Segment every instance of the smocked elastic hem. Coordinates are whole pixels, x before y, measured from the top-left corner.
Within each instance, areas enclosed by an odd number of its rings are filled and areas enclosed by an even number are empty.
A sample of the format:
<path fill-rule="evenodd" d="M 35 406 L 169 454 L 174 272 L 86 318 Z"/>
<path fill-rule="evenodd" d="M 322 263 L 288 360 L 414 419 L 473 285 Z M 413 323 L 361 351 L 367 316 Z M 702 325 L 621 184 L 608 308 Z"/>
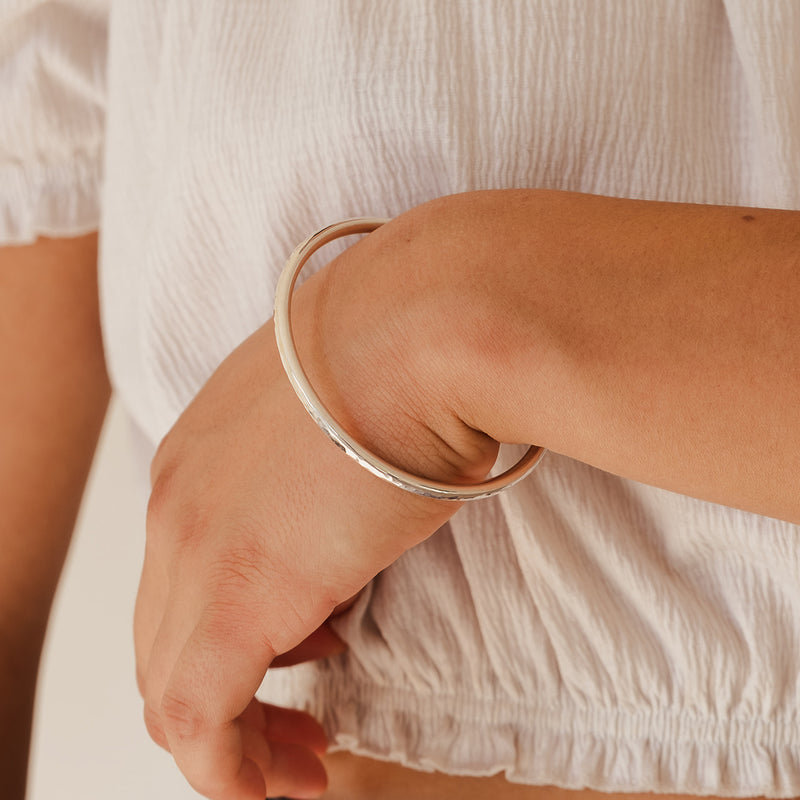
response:
<path fill-rule="evenodd" d="M 534 708 L 452 696 L 427 696 L 352 679 L 345 683 L 330 682 L 324 671 L 314 676 L 297 674 L 298 680 L 283 683 L 294 704 L 304 708 L 322 722 L 334 749 L 402 764 L 413 769 L 468 776 L 486 776 L 503 773 L 510 782 L 612 792 L 648 792 L 740 797 L 761 796 L 783 798 L 800 795 L 800 732 L 796 717 L 715 719 L 680 710 L 665 709 L 650 713 L 627 713 L 616 709 Z"/>
<path fill-rule="evenodd" d="M 33 242 L 39 236 L 75 236 L 98 228 L 100 213 L 101 156 L 99 152 L 76 155 L 69 163 L 28 165 L 9 163 L 0 166 L 0 244 L 25 244 Z"/>

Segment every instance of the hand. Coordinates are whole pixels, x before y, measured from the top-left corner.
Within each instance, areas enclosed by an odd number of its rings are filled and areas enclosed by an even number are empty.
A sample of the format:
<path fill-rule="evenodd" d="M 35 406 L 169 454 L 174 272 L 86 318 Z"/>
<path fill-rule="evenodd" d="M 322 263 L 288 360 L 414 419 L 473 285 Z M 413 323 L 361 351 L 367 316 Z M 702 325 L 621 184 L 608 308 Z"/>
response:
<path fill-rule="evenodd" d="M 253 697 L 269 665 L 299 645 L 323 655 L 337 647 L 320 627 L 333 611 L 409 547 L 433 533 L 457 508 L 456 504 L 420 498 L 382 482 L 351 461 L 326 439 L 296 398 L 280 365 L 271 325 L 266 325 L 241 345 L 222 364 L 164 440 L 152 465 L 153 491 L 148 513 L 146 555 L 136 610 L 135 633 L 139 679 L 150 736 L 170 751 L 192 786 L 215 800 L 263 799 L 265 795 L 318 796 L 327 782 L 318 757 L 326 745 L 320 727 L 306 715 L 259 704 Z M 372 445 L 406 466 L 443 479 L 454 479 L 445 461 L 438 466 L 420 441 L 431 433 L 412 419 L 388 409 L 403 392 L 368 393 L 362 382 L 376 384 L 375 373 L 328 358 L 324 371 L 308 369 L 335 411 Z M 298 294 L 296 320 L 322 320 L 320 282 L 315 277 Z M 315 335 L 310 322 L 301 333 L 303 361 L 314 362 Z M 403 372 L 383 357 L 387 381 Z M 364 398 L 369 412 L 334 398 Z M 386 426 L 392 412 L 402 424 Z"/>

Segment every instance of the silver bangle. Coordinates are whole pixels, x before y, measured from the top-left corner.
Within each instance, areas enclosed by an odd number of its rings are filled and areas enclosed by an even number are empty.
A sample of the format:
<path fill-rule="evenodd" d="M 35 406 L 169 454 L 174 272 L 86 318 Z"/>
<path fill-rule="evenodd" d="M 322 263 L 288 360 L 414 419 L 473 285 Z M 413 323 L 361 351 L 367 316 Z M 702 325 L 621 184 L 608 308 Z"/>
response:
<path fill-rule="evenodd" d="M 309 382 L 299 361 L 291 326 L 291 306 L 293 289 L 303 266 L 316 250 L 342 236 L 371 232 L 388 220 L 376 218 L 356 218 L 329 225 L 305 240 L 291 254 L 281 274 L 276 291 L 274 315 L 275 333 L 279 352 L 286 373 L 298 397 L 312 417 L 329 438 L 348 455 L 373 474 L 403 489 L 426 497 L 458 501 L 470 500 L 492 496 L 522 480 L 537 466 L 546 451 L 542 447 L 531 446 L 516 464 L 499 475 L 475 484 L 450 484 L 419 477 L 392 465 L 372 453 L 350 437 L 334 419 Z"/>

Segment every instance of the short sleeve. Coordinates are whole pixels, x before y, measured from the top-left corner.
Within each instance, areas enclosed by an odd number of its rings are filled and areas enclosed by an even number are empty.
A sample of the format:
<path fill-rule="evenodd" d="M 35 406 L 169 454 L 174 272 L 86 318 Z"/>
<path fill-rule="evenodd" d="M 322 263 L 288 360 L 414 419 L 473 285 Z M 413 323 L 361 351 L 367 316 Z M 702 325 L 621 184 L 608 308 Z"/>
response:
<path fill-rule="evenodd" d="M 97 228 L 99 222 L 104 123 L 107 23 L 107 0 L 6 0 L 0 8 L 0 245 L 32 242 L 38 235 L 63 236 L 77 235 Z"/>

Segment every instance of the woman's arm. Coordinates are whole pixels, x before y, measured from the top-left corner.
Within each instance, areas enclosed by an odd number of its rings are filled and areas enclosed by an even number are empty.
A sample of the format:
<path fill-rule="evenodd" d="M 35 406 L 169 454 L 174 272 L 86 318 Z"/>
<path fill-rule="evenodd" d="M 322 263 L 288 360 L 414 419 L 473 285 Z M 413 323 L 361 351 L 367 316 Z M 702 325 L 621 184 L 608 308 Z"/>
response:
<path fill-rule="evenodd" d="M 317 305 L 318 351 L 305 356 L 311 363 L 350 359 L 338 369 L 350 377 L 369 359 L 361 381 L 340 393 L 368 425 L 370 404 L 381 410 L 380 394 L 398 398 L 394 409 L 381 411 L 399 420 L 407 411 L 409 390 L 418 398 L 413 412 L 454 448 L 480 445 L 479 431 L 498 441 L 537 443 L 619 475 L 717 502 L 800 523 L 800 212 L 633 201 L 562 192 L 498 190 L 444 198 L 405 214 L 346 252 L 322 280 L 327 284 Z M 383 448 L 387 459 L 397 458 L 390 441 Z"/>
<path fill-rule="evenodd" d="M 0 761 L 0 796 L 16 800 L 24 798 L 31 721 L 38 663 L 50 608 L 110 393 L 104 364 L 98 315 L 96 264 L 96 234 L 68 240 L 40 240 L 32 246 L 0 248 L 0 495 Z"/>
<path fill-rule="evenodd" d="M 298 290 L 293 314 L 300 355 L 316 387 L 338 420 L 363 443 L 399 467 L 439 480 L 478 480 L 489 469 L 500 440 L 537 443 L 620 474 L 710 499 L 800 521 L 798 477 L 800 346 L 795 311 L 800 300 L 798 213 L 649 203 L 553 192 L 500 191 L 444 198 L 410 211 L 360 241 Z M 169 749 L 193 786 L 209 797 L 232 800 L 272 795 L 317 796 L 326 782 L 317 759 L 321 736 L 308 720 L 259 705 L 252 698 L 274 657 L 297 646 L 342 602 L 410 547 L 435 531 L 459 506 L 409 494 L 372 476 L 331 445 L 297 400 L 280 365 L 271 324 L 267 324 L 228 356 L 164 440 L 152 465 L 153 491 L 148 516 L 148 541 L 136 615 L 136 650 L 148 725 L 154 739 Z"/>

